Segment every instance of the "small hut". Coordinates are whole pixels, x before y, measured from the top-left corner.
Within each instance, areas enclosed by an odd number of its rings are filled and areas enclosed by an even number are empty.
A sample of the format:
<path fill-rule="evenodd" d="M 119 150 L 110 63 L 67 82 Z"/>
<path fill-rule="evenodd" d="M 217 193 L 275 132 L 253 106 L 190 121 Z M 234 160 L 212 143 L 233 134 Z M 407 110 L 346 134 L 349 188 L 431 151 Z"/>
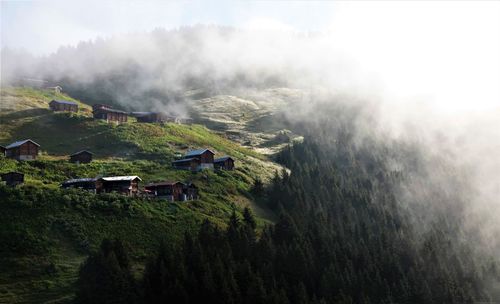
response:
<path fill-rule="evenodd" d="M 93 154 L 92 152 L 85 150 L 83 150 L 70 155 L 70 162 L 78 164 L 83 163 L 88 163 L 92 162 Z"/>
<path fill-rule="evenodd" d="M 5 182 L 7 186 L 13 186 L 13 187 L 24 183 L 24 174 L 17 172 L 9 172 L 1 175 L 1 180 Z"/>
<path fill-rule="evenodd" d="M 5 155 L 6 149 L 5 147 L 1 146 L 0 147 L 0 155 Z"/>
<path fill-rule="evenodd" d="M 215 159 L 214 162 L 214 167 L 215 169 L 224 170 L 233 170 L 234 168 L 234 159 L 228 156 L 223 156 L 225 157 Z"/>
<path fill-rule="evenodd" d="M 54 91 L 54 93 L 58 93 L 57 94 L 61 93 L 62 89 L 62 87 L 60 86 L 48 86 L 50 87 L 46 87 L 46 89 Z"/>
<path fill-rule="evenodd" d="M 5 153 L 6 157 L 19 160 L 34 160 L 38 157 L 39 149 L 40 145 L 30 139 L 25 140 L 17 141 L 5 147 Z"/>

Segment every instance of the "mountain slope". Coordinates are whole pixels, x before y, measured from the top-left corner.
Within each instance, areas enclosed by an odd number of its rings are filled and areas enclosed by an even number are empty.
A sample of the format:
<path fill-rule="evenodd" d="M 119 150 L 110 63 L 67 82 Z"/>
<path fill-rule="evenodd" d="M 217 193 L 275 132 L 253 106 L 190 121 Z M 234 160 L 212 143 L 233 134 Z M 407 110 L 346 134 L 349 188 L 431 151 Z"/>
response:
<path fill-rule="evenodd" d="M 70 96 L 55 94 L 49 91 L 20 88 L 1 89 L 2 107 L 0 117 L 0 144 L 4 145 L 19 139 L 30 138 L 41 145 L 42 154 L 37 161 L 19 162 L 0 156 L 0 174 L 13 170 L 25 173 L 26 184 L 13 190 L 0 185 L 0 220 L 3 224 L 0 239 L 5 246 L 0 252 L 0 302 L 19 303 L 47 303 L 59 300 L 64 302 L 72 298 L 74 281 L 82 258 L 106 237 L 119 237 L 125 240 L 133 250 L 134 261 L 141 261 L 163 241 L 182 237 L 184 231 L 197 226 L 204 218 L 223 226 L 233 209 L 249 205 L 255 210 L 260 227 L 274 219 L 274 214 L 264 207 L 255 204 L 251 190 L 256 177 L 266 181 L 282 168 L 255 151 L 246 148 L 200 125 L 150 124 L 131 122 L 119 125 L 111 124 L 91 118 L 89 106 L 80 102 L 81 113 L 54 113 L 48 109 L 48 103 L 53 98 L 73 100 Z M 78 191 L 59 190 L 59 184 L 66 179 L 82 177 L 94 177 L 99 175 L 139 175 L 145 183 L 164 180 L 192 181 L 199 187 L 200 199 L 193 201 L 176 203 L 125 197 L 118 195 L 96 195 Z M 214 149 L 216 156 L 231 155 L 236 159 L 237 170 L 220 172 L 206 171 L 194 173 L 171 169 L 170 161 L 177 155 L 190 149 L 203 147 Z M 67 160 L 67 155 L 86 148 L 95 153 L 95 162 L 83 165 L 70 164 Z"/>
<path fill-rule="evenodd" d="M 272 88 L 272 89 L 236 91 L 232 95 L 222 94 L 200 98 L 194 98 L 189 95 L 185 97 L 193 99 L 192 103 L 193 115 L 199 121 L 213 129 L 224 132 L 230 138 L 249 148 L 264 154 L 273 154 L 279 151 L 293 140 L 301 139 L 298 135 L 290 132 L 282 111 L 301 99 L 304 95 L 303 91 L 286 88 Z"/>

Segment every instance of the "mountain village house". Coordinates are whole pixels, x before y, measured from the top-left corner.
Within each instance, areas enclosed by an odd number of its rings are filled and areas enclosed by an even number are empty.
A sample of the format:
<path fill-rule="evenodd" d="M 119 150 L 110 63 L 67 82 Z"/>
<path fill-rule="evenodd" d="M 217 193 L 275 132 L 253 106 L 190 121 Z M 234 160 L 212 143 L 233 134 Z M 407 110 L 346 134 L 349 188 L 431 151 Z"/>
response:
<path fill-rule="evenodd" d="M 61 111 L 78 112 L 78 104 L 75 102 L 63 100 L 52 100 L 49 104 L 50 109 L 54 111 Z"/>
<path fill-rule="evenodd" d="M 131 196 L 138 194 L 139 188 L 139 182 L 142 181 L 140 177 L 136 176 L 115 176 L 111 177 L 104 177 L 97 179 L 96 184 L 96 193 L 106 193 L 115 192 Z"/>
<path fill-rule="evenodd" d="M 185 185 L 181 182 L 164 181 L 166 182 L 153 183 L 146 185 L 145 188 L 146 191 L 158 198 L 165 199 L 172 201 L 183 201 L 187 199 L 183 192 L 183 189 Z"/>
<path fill-rule="evenodd" d="M 1 180 L 6 183 L 7 186 L 16 186 L 24 183 L 24 174 L 17 172 L 9 172 L 1 175 Z"/>
<path fill-rule="evenodd" d="M 150 194 L 156 197 L 161 199 L 165 199 L 171 201 L 182 201 L 193 200 L 198 198 L 198 188 L 192 183 L 184 183 L 180 182 L 164 181 L 166 182 L 153 183 L 145 186 L 145 190 Z"/>
<path fill-rule="evenodd" d="M 214 157 L 215 153 L 208 149 L 201 149 L 199 150 L 193 150 L 186 153 L 182 159 L 171 162 L 174 168 L 194 171 L 198 171 L 204 169 L 214 169 Z"/>
<path fill-rule="evenodd" d="M 90 178 L 71 179 L 62 183 L 61 186 L 63 188 L 77 188 L 81 189 L 88 190 L 95 193 L 108 193 L 115 192 L 126 195 L 130 196 L 134 196 L 138 194 L 139 188 L 139 183 L 141 180 L 141 178 L 137 176 L 110 176 L 112 177 Z"/>
<path fill-rule="evenodd" d="M 119 122 L 127 122 L 128 118 L 128 114 L 126 112 L 118 110 L 113 109 L 111 106 L 102 104 L 96 104 L 94 105 L 93 106 L 93 117 L 96 119 L 101 119 L 105 120 L 109 122 L 112 121 Z"/>
<path fill-rule="evenodd" d="M 234 159 L 228 156 L 223 156 L 225 157 L 215 159 L 214 162 L 214 167 L 215 169 L 224 170 L 233 170 L 234 168 Z"/>
<path fill-rule="evenodd" d="M 93 157 L 93 153 L 86 150 L 83 150 L 70 155 L 70 162 L 78 164 L 83 163 L 89 163 L 91 162 Z"/>
<path fill-rule="evenodd" d="M 5 157 L 20 160 L 34 160 L 38 157 L 39 149 L 40 145 L 33 141 L 29 139 L 26 140 L 18 141 L 11 144 L 5 147 Z"/>

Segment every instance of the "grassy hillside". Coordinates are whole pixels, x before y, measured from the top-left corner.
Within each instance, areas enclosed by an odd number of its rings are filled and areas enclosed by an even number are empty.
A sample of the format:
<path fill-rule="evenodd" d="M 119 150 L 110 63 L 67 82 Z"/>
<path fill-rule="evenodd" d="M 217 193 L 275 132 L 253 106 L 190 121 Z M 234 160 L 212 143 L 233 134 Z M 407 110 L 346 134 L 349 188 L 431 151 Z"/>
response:
<path fill-rule="evenodd" d="M 287 130 L 288 125 L 282 111 L 295 102 L 302 100 L 304 92 L 297 90 L 285 88 L 275 88 L 260 90 L 249 90 L 233 92 L 234 95 L 226 95 L 206 96 L 202 94 L 194 94 L 185 96 L 192 99 L 193 116 L 199 121 L 213 129 L 224 132 L 229 137 L 244 146 L 264 154 L 273 154 L 279 151 L 292 140 L 301 140 L 301 137 Z"/>
<path fill-rule="evenodd" d="M 252 206 L 261 226 L 274 219 L 270 211 L 255 204 L 250 190 L 256 177 L 267 180 L 280 168 L 265 157 L 199 125 L 157 124 L 141 124 L 133 121 L 118 125 L 92 119 L 89 106 L 78 101 L 82 110 L 78 113 L 54 113 L 48 109 L 48 102 L 54 98 L 73 100 L 71 97 L 50 92 L 23 88 L 1 88 L 0 144 L 5 145 L 16 140 L 30 138 L 41 145 L 42 154 L 37 161 L 19 162 L 0 156 L 0 173 L 13 170 L 25 173 L 26 185 L 13 189 L 0 185 L 0 221 L 2 225 L 0 240 L 5 246 L 0 251 L 0 303 L 44 303 L 65 302 L 72 298 L 74 280 L 83 257 L 105 237 L 121 237 L 131 247 L 135 260 L 141 261 L 156 248 L 161 240 L 170 240 L 178 238 L 205 218 L 223 226 L 234 207 Z M 100 175 L 139 175 L 145 183 L 164 180 L 194 181 L 200 189 L 200 198 L 194 201 L 178 203 L 125 197 L 118 195 L 95 195 L 76 190 L 68 191 L 59 189 L 59 184 L 68 178 L 94 177 Z M 237 170 L 230 172 L 205 171 L 196 173 L 171 169 L 170 162 L 177 155 L 190 149 L 203 147 L 214 149 L 216 156 L 231 155 L 236 159 Z M 95 153 L 95 161 L 89 164 L 75 165 L 67 161 L 67 155 L 85 148 Z"/>

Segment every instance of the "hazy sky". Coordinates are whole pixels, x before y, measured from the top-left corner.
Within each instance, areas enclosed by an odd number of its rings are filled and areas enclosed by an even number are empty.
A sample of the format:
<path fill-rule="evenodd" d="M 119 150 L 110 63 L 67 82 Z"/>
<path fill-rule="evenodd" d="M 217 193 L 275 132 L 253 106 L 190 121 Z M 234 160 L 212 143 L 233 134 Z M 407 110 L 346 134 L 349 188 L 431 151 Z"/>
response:
<path fill-rule="evenodd" d="M 332 45 L 362 71 L 361 77 L 368 77 L 377 81 L 395 98 L 401 95 L 407 98 L 408 92 L 416 93 L 428 101 L 437 100 L 442 108 L 459 110 L 492 109 L 500 110 L 500 1 L 344 1 L 340 2 L 324 1 L 197 1 L 181 2 L 159 1 L 9 1 L 1 0 L 1 46 L 24 49 L 37 55 L 49 54 L 62 45 L 75 45 L 80 41 L 130 32 L 149 31 L 157 27 L 170 29 L 188 25 L 205 24 L 229 25 L 248 29 L 294 31 L 316 31 L 328 33 Z"/>
<path fill-rule="evenodd" d="M 187 1 L 183 2 L 163 1 L 59 1 L 2 1 L 1 23 L 2 27 L 2 46 L 22 48 L 41 54 L 54 51 L 62 44 L 74 44 L 81 40 L 89 40 L 98 36 L 105 37 L 118 33 L 151 30 L 156 27 L 175 28 L 180 26 L 200 24 L 215 24 L 241 27 L 294 29 L 304 31 L 312 30 L 316 31 L 326 28 L 331 21 L 335 5 L 331 2 L 239 1 Z"/>

